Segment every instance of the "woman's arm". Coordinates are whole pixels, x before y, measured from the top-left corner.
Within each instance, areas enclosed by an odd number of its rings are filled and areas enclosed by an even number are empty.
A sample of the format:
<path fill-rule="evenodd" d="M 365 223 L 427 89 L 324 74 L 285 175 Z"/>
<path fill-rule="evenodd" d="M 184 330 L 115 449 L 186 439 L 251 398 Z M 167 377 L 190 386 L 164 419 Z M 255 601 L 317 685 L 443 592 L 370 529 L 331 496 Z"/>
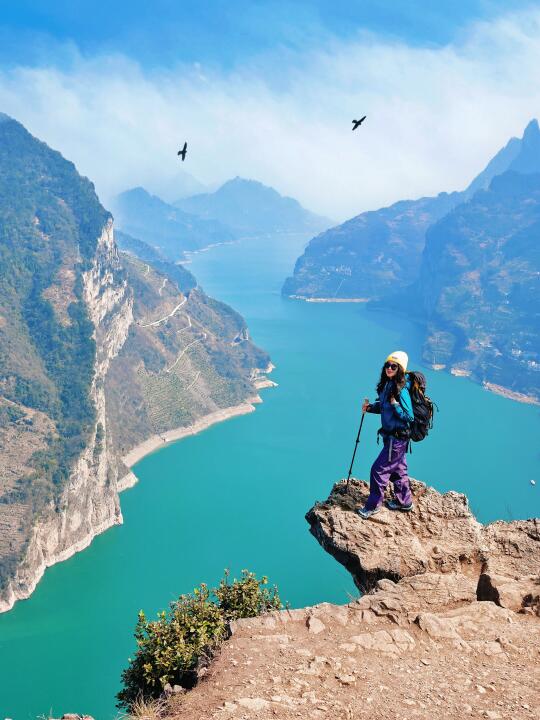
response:
<path fill-rule="evenodd" d="M 405 386 L 400 393 L 399 401 L 392 399 L 392 405 L 397 415 L 402 419 L 411 422 L 414 420 L 414 414 L 409 391 Z"/>
<path fill-rule="evenodd" d="M 368 413 L 381 414 L 380 400 L 377 400 L 373 403 L 368 404 L 366 410 Z"/>

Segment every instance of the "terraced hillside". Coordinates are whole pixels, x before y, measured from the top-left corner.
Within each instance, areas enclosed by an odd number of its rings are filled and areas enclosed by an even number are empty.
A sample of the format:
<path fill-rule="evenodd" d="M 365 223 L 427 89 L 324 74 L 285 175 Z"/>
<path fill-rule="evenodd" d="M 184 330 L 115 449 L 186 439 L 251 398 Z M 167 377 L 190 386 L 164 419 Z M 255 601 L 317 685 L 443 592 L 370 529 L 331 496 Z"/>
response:
<path fill-rule="evenodd" d="M 243 318 L 226 305 L 211 299 L 198 286 L 182 293 L 178 273 L 185 274 L 183 285 L 190 287 L 194 282 L 193 276 L 181 267 L 166 263 L 158 270 L 147 262 L 123 253 L 121 259 L 134 294 L 134 322 L 122 351 L 112 363 L 106 382 L 107 408 L 113 430 L 114 445 L 119 459 L 151 435 L 161 435 L 166 431 L 191 425 L 205 415 L 241 403 L 255 394 L 253 381 L 256 368 L 265 369 L 269 363 L 269 356 L 251 343 Z"/>

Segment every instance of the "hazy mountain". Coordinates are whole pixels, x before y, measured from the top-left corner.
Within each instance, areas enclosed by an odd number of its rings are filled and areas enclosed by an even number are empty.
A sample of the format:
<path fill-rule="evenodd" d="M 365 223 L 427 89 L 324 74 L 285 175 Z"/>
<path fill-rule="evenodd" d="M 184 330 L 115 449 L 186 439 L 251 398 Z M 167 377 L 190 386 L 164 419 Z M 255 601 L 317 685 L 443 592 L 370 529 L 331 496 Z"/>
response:
<path fill-rule="evenodd" d="M 238 234 L 244 235 L 283 232 L 318 232 L 332 224 L 330 220 L 306 210 L 293 198 L 281 196 L 277 191 L 256 181 L 237 177 L 224 184 L 214 192 L 197 195 L 177 201 L 175 205 L 185 211 L 206 219 L 218 220 L 231 228 Z"/>
<path fill-rule="evenodd" d="M 526 167 L 540 167 L 539 129 L 534 119 L 527 127 L 522 139 L 513 138 L 495 156 L 463 192 L 442 193 L 437 196 L 399 202 L 387 208 L 366 212 L 312 239 L 295 266 L 294 275 L 285 282 L 282 293 L 289 296 L 343 298 L 359 297 L 376 298 L 392 294 L 414 282 L 419 274 L 427 229 L 455 207 L 471 198 L 475 192 L 488 187 L 493 177 L 509 169 L 522 170 Z"/>
<path fill-rule="evenodd" d="M 150 194 L 143 188 L 139 187 L 124 192 L 117 197 L 113 205 L 113 211 L 118 228 L 135 237 L 144 238 L 149 245 L 158 249 L 162 255 L 173 261 L 183 259 L 185 251 L 197 250 L 216 243 L 226 242 L 234 239 L 233 233 L 219 221 L 212 219 L 206 219 L 186 212 L 165 202 L 156 196 Z"/>
<path fill-rule="evenodd" d="M 373 298 L 385 293 L 390 288 L 396 290 L 409 284 L 418 273 L 427 228 L 456 205 L 460 199 L 459 193 L 441 193 L 438 197 L 401 201 L 387 208 L 362 214 L 313 238 L 295 264 L 294 275 L 286 279 L 282 291 L 284 295 L 311 298 Z"/>
<path fill-rule="evenodd" d="M 509 165 L 507 169 L 520 173 L 535 173 L 540 172 L 540 131 L 537 119 L 533 119 L 526 128 L 520 144 L 519 152 Z"/>

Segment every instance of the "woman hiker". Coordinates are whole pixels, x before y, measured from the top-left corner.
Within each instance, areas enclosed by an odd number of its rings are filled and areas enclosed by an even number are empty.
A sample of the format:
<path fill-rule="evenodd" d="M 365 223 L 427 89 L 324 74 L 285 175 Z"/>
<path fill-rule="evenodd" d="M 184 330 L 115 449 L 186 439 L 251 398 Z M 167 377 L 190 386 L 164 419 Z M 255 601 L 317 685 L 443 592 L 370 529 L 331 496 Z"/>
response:
<path fill-rule="evenodd" d="M 406 377 L 408 355 L 402 351 L 397 351 L 388 356 L 382 369 L 380 379 L 377 386 L 378 400 L 372 404 L 365 398 L 362 408 L 363 412 L 380 414 L 382 427 L 378 432 L 383 438 L 383 448 L 372 466 L 370 476 L 370 493 L 364 508 L 357 511 L 361 518 L 366 519 L 380 511 L 389 479 L 394 483 L 394 499 L 387 502 L 387 507 L 392 510 L 411 511 L 413 506 L 407 467 L 406 454 L 409 441 L 409 422 L 415 420 L 409 390 L 409 383 Z"/>

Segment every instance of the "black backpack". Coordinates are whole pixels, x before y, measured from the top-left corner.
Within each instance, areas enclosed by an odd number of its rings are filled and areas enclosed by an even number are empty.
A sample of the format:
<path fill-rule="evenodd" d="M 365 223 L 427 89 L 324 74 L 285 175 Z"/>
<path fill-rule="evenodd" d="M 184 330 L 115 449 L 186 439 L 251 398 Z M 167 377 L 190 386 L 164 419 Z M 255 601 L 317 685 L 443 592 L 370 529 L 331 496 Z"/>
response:
<path fill-rule="evenodd" d="M 410 439 L 416 442 L 422 441 L 427 436 L 429 431 L 433 426 L 433 419 L 435 404 L 426 394 L 426 379 L 422 372 L 411 371 L 407 373 L 410 384 L 409 391 L 413 408 L 414 418 L 409 427 Z"/>

